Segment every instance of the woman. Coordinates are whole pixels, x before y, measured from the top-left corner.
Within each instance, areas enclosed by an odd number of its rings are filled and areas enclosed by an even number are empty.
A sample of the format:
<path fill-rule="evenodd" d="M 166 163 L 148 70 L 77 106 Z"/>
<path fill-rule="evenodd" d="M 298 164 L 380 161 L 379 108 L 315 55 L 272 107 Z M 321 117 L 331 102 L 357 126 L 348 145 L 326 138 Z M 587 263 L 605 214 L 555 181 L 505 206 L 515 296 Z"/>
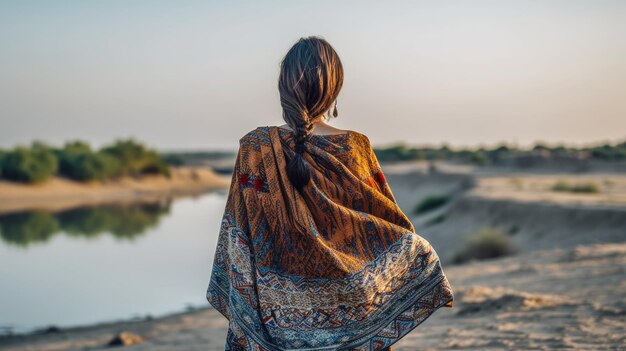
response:
<path fill-rule="evenodd" d="M 422 322 L 441 306 L 452 307 L 453 295 L 436 253 L 427 241 L 415 233 L 413 225 L 398 206 L 370 144 L 368 136 L 352 130 L 339 130 L 324 123 L 324 119 L 337 115 L 337 98 L 343 84 L 343 67 L 335 50 L 322 37 L 301 38 L 288 52 L 282 62 L 278 86 L 285 125 L 256 127 L 239 139 L 239 149 L 219 234 L 207 297 L 208 301 L 230 321 L 225 350 L 391 350 L 390 346 Z"/>

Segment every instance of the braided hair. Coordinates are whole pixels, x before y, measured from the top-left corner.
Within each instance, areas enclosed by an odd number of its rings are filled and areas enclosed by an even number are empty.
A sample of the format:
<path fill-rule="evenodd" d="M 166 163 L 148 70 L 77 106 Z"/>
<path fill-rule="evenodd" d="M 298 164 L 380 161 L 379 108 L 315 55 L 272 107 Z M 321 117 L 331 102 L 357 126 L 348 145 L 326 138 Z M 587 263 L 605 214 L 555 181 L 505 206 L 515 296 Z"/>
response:
<path fill-rule="evenodd" d="M 301 38 L 289 50 L 281 63 L 278 86 L 283 114 L 283 118 L 294 132 L 295 144 L 295 152 L 287 164 L 287 175 L 293 186 L 300 192 L 309 183 L 311 174 L 302 154 L 306 151 L 306 145 L 313 128 L 313 123 L 324 116 L 325 112 L 329 111 L 336 99 L 341 89 L 343 82 L 343 68 L 338 55 L 329 43 L 321 37 L 311 36 L 312 37 Z M 336 117 L 336 109 L 333 115 Z"/>

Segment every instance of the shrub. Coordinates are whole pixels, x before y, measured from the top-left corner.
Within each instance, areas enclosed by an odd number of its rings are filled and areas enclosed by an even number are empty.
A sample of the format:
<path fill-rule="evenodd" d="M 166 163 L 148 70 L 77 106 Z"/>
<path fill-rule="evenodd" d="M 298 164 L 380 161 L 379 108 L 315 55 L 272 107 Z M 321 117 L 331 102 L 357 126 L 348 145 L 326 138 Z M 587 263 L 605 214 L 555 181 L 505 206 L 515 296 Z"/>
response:
<path fill-rule="evenodd" d="M 487 158 L 484 152 L 480 151 L 474 151 L 476 152 L 471 152 L 469 156 L 469 161 L 474 164 L 481 166 L 487 164 Z"/>
<path fill-rule="evenodd" d="M 143 144 L 139 143 L 132 139 L 120 140 L 112 145 L 104 148 L 102 152 L 112 156 L 119 161 L 120 171 L 123 175 L 137 176 L 150 173 L 161 174 L 168 176 L 170 175 L 169 166 L 162 159 L 157 152 L 146 148 Z"/>
<path fill-rule="evenodd" d="M 563 181 L 559 181 L 553 185 L 552 188 L 553 191 L 568 191 L 570 190 L 570 186 L 567 182 Z"/>
<path fill-rule="evenodd" d="M 2 177 L 9 180 L 30 183 L 39 183 L 48 179 L 54 175 L 58 168 L 58 161 L 52 149 L 43 144 L 35 141 L 30 148 L 22 147 L 18 147 L 4 154 L 2 158 Z"/>
<path fill-rule="evenodd" d="M 451 196 L 442 195 L 437 196 L 430 196 L 421 201 L 415 208 L 414 213 L 417 214 L 421 214 L 433 210 L 442 206 L 449 202 Z"/>
<path fill-rule="evenodd" d="M 148 149 L 139 143 L 130 139 L 120 141 L 100 151 L 93 151 L 87 143 L 80 141 L 66 143 L 63 148 L 55 150 L 39 142 L 34 142 L 31 147 L 17 147 L 9 151 L 0 150 L 0 177 L 8 180 L 29 183 L 43 182 L 53 176 L 58 171 L 61 176 L 80 181 L 104 180 L 126 175 L 137 176 L 144 174 L 160 174 L 170 177 L 170 169 L 168 163 L 156 151 Z"/>
<path fill-rule="evenodd" d="M 591 149 L 592 157 L 603 160 L 612 161 L 617 161 L 626 159 L 626 151 L 623 146 L 625 144 L 621 144 L 616 146 L 612 146 L 607 144 L 607 145 L 598 146 Z"/>
<path fill-rule="evenodd" d="M 148 161 L 141 171 L 142 174 L 161 174 L 169 177 L 171 176 L 169 164 L 159 157 L 157 153 L 153 153 L 149 155 Z"/>
<path fill-rule="evenodd" d="M 82 181 L 101 180 L 112 178 L 119 175 L 119 161 L 110 155 L 105 153 L 100 152 L 94 153 L 88 144 L 80 141 L 68 143 L 63 148 L 57 152 L 59 160 L 59 168 L 60 174 L 71 179 Z"/>
<path fill-rule="evenodd" d="M 553 185 L 552 190 L 561 192 L 584 193 L 597 193 L 601 190 L 598 185 L 592 182 L 575 184 L 570 184 L 564 181 L 559 181 Z"/>
<path fill-rule="evenodd" d="M 506 233 L 501 230 L 493 228 L 485 228 L 470 235 L 466 240 L 462 249 L 457 252 L 453 259 L 454 263 L 463 263 L 473 259 L 481 260 L 486 259 L 495 258 L 508 255 L 514 252 L 514 250 L 509 238 Z"/>
<path fill-rule="evenodd" d="M 70 178 L 81 181 L 98 180 L 104 180 L 113 178 L 119 175 L 119 161 L 109 155 L 101 153 L 76 154 L 68 160 L 67 168 L 62 173 Z"/>

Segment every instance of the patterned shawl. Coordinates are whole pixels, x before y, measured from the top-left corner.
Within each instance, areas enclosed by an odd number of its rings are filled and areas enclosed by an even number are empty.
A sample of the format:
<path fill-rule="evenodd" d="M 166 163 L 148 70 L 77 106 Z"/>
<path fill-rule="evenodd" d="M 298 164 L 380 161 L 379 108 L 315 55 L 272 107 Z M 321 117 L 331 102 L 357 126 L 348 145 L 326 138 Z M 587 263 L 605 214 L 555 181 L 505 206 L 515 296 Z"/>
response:
<path fill-rule="evenodd" d="M 428 241 L 416 234 L 412 224 L 399 207 L 386 181 L 367 136 L 355 131 L 333 135 L 312 135 L 305 145 L 303 156 L 311 171 L 311 180 L 301 195 L 291 184 L 286 173 L 286 162 L 294 153 L 295 141 L 293 131 L 275 126 L 263 126 L 250 131 L 239 140 L 239 149 L 219 234 L 207 296 L 209 303 L 230 321 L 225 350 L 383 350 L 411 331 L 440 307 L 452 307 L 453 295 L 436 253 Z"/>

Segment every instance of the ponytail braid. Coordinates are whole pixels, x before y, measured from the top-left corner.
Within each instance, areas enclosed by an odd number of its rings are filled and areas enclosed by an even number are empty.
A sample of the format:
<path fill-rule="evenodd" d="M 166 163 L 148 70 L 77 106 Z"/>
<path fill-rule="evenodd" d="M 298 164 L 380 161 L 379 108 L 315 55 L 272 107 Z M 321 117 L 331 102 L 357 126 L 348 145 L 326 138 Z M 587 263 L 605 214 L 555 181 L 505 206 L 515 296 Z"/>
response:
<path fill-rule="evenodd" d="M 281 63 L 281 68 L 278 85 L 283 113 L 283 118 L 294 132 L 294 139 L 295 143 L 293 156 L 288 160 L 286 169 L 289 180 L 299 192 L 310 182 L 311 174 L 303 156 L 315 121 L 323 117 L 324 112 L 329 111 L 341 88 L 343 80 L 343 69 L 337 53 L 324 39 L 317 37 L 309 37 L 300 39 L 289 51 Z"/>

